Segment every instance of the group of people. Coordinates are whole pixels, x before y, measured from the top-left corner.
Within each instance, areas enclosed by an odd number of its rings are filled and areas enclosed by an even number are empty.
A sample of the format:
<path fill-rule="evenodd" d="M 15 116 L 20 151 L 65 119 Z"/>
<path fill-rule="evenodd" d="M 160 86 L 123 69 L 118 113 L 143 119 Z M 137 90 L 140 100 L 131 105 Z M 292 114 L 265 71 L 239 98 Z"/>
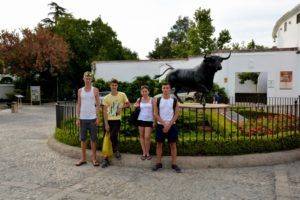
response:
<path fill-rule="evenodd" d="M 151 170 L 156 171 L 162 168 L 162 160 L 163 144 L 167 138 L 170 147 L 172 162 L 172 169 L 179 174 L 182 171 L 176 163 L 177 155 L 177 148 L 176 143 L 178 139 L 178 130 L 176 126 L 176 121 L 179 116 L 179 108 L 177 99 L 170 96 L 171 88 L 168 83 L 162 83 L 162 96 L 158 98 L 153 98 L 149 96 L 149 89 L 147 85 L 141 86 L 140 92 L 140 96 L 135 103 L 134 106 L 140 108 L 137 124 L 140 135 L 140 140 L 142 151 L 141 160 L 144 161 L 153 159 L 149 152 L 151 143 L 151 134 L 153 129 L 156 129 L 156 133 L 155 137 L 156 141 L 156 163 Z M 89 131 L 90 135 L 92 154 L 92 163 L 95 167 L 100 165 L 96 158 L 96 145 L 98 129 L 97 128 L 99 123 L 98 114 L 100 110 L 99 90 L 91 85 L 93 77 L 91 72 L 85 72 L 83 78 L 85 85 L 78 90 L 78 96 L 76 113 L 77 117 L 76 123 L 80 128 L 80 137 L 82 153 L 82 157 L 76 164 L 77 167 L 87 163 L 86 160 L 86 139 L 87 131 Z M 112 79 L 110 83 L 111 92 L 105 96 L 102 103 L 103 107 L 104 127 L 105 129 L 104 134 L 109 131 L 114 155 L 117 159 L 121 159 L 121 155 L 119 151 L 119 144 L 118 137 L 121 125 L 121 110 L 131 105 L 125 93 L 118 91 L 118 80 Z M 104 156 L 101 165 L 102 168 L 108 167 L 110 164 L 108 157 Z"/>

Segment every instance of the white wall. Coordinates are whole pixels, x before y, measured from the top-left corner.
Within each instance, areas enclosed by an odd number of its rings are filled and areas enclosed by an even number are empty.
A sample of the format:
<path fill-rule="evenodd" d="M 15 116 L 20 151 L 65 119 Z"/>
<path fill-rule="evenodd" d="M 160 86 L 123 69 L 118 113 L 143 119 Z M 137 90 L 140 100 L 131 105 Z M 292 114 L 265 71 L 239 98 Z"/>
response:
<path fill-rule="evenodd" d="M 12 84 L 0 84 L 0 99 L 7 99 L 6 93 L 9 93 L 14 91 L 14 85 Z"/>
<path fill-rule="evenodd" d="M 235 77 L 235 93 L 257 93 L 257 88 L 256 86 L 252 81 L 248 80 L 243 83 L 245 84 L 241 84 L 240 81 L 239 77 L 238 76 L 238 72 Z"/>
<path fill-rule="evenodd" d="M 235 80 L 235 73 L 240 72 L 265 72 L 264 80 L 273 81 L 275 87 L 271 88 L 267 88 L 267 93 L 268 97 L 295 97 L 300 95 L 300 54 L 298 54 L 294 51 L 276 51 L 272 52 L 260 52 L 238 53 L 233 53 L 229 59 L 222 62 L 223 69 L 215 74 L 214 82 L 225 88 L 225 90 L 229 96 L 234 96 L 236 91 Z M 151 77 L 157 74 L 161 74 L 166 67 L 166 62 L 175 68 L 191 68 L 202 62 L 203 58 L 201 57 L 192 57 L 188 59 L 170 60 L 148 61 L 120 61 L 96 62 L 96 71 L 95 78 L 102 78 L 105 80 L 109 80 L 114 77 L 122 81 L 132 81 L 137 76 L 149 75 Z M 280 71 L 293 71 L 293 90 L 279 90 Z M 224 57 L 229 54 L 227 53 L 217 54 Z M 224 78 L 228 79 L 226 84 Z"/>
<path fill-rule="evenodd" d="M 294 51 L 281 51 L 279 52 L 266 52 L 244 53 L 234 53 L 231 58 L 223 63 L 223 67 L 225 68 L 224 73 L 225 77 L 228 77 L 228 82 L 226 83 L 218 82 L 225 87 L 226 91 L 229 96 L 234 96 L 235 90 L 235 72 L 266 72 L 268 77 L 268 81 L 274 81 L 274 88 L 268 88 L 267 93 L 268 97 L 295 97 L 300 95 L 300 79 L 296 77 L 300 77 L 300 54 L 298 54 Z M 280 71 L 293 71 L 293 90 L 279 90 L 280 76 Z"/>
<path fill-rule="evenodd" d="M 300 23 L 296 24 L 296 17 L 298 13 L 297 13 L 283 23 L 282 23 L 277 32 L 276 45 L 279 48 L 287 48 L 296 47 L 300 48 Z M 284 31 L 284 23 L 287 22 L 287 31 Z"/>

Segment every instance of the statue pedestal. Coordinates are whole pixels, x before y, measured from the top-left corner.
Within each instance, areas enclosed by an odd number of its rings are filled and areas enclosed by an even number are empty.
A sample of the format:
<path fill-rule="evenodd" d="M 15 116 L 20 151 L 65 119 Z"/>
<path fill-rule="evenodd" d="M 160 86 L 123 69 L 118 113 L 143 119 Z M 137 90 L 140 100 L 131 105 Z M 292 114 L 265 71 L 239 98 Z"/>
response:
<path fill-rule="evenodd" d="M 179 107 L 182 108 L 192 108 L 203 109 L 203 105 L 199 103 L 179 103 Z M 230 106 L 227 104 L 214 104 L 206 103 L 205 105 L 205 109 L 219 109 L 217 108 L 222 109 L 227 108 Z"/>

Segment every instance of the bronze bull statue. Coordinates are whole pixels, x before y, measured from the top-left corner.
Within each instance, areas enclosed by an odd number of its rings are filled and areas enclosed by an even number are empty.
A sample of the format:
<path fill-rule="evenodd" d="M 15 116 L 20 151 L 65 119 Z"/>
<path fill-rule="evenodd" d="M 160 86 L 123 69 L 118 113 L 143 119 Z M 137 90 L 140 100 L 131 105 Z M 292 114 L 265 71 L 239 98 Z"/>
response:
<path fill-rule="evenodd" d="M 154 76 L 154 80 L 160 77 L 164 74 L 169 70 L 173 70 L 166 76 L 166 81 L 170 84 L 171 88 L 175 88 L 174 94 L 178 100 L 182 103 L 181 99 L 176 94 L 181 90 L 185 90 L 189 92 L 194 91 L 202 94 L 200 99 L 205 105 L 205 95 L 210 92 L 213 86 L 213 82 L 214 76 L 216 72 L 222 69 L 221 62 L 230 58 L 231 52 L 228 56 L 224 58 L 219 56 L 209 56 L 205 55 L 202 63 L 198 65 L 191 69 L 175 69 L 171 66 L 165 70 L 162 74 Z"/>

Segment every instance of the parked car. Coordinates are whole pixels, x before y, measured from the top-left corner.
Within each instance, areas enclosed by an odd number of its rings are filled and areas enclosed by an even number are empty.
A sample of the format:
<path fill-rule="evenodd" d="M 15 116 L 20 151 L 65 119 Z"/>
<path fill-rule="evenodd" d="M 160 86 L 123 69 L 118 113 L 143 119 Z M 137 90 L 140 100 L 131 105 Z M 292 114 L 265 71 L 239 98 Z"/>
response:
<path fill-rule="evenodd" d="M 104 92 L 99 92 L 99 95 L 100 105 L 104 105 L 102 103 L 105 96 L 109 94 L 111 92 L 109 91 L 102 91 Z"/>

